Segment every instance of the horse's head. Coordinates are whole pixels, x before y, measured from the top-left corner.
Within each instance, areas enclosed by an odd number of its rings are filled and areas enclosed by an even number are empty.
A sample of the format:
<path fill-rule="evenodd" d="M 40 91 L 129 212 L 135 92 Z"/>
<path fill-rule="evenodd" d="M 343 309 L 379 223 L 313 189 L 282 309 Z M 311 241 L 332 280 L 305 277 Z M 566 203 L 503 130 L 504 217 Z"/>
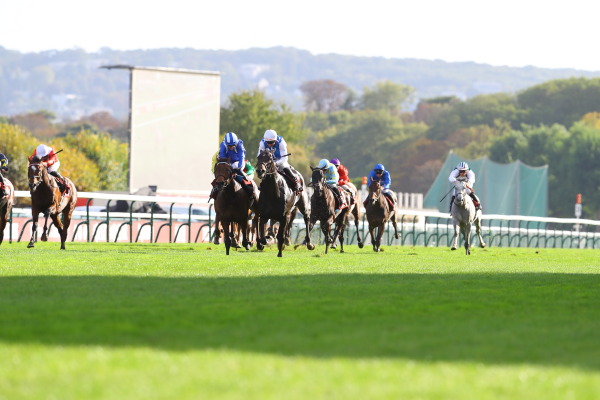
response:
<path fill-rule="evenodd" d="M 273 154 L 269 151 L 264 150 L 259 153 L 257 159 L 257 163 L 255 169 L 258 177 L 262 180 L 267 175 L 273 174 L 276 172 L 276 168 L 275 163 L 273 159 Z"/>
<path fill-rule="evenodd" d="M 367 199 L 367 201 L 372 203 L 373 204 L 377 203 L 379 201 L 381 194 L 381 186 L 379 181 L 377 181 L 373 180 L 369 186 L 369 191 Z"/>
<path fill-rule="evenodd" d="M 219 191 L 223 190 L 223 188 L 228 186 L 231 183 L 233 175 L 233 169 L 230 163 L 226 160 L 222 161 L 221 162 L 221 158 L 215 165 L 214 171 L 216 186 Z"/>
<path fill-rule="evenodd" d="M 312 173 L 311 180 L 311 185 L 313 188 L 316 195 L 319 196 L 322 191 L 323 191 L 325 179 L 325 173 L 324 175 L 325 168 L 314 168 L 311 166 Z"/>
<path fill-rule="evenodd" d="M 36 191 L 41 183 L 44 182 L 44 175 L 47 175 L 47 171 L 45 163 L 41 162 L 36 156 L 31 162 L 28 167 L 28 176 L 30 192 L 32 193 Z"/>
<path fill-rule="evenodd" d="M 454 204 L 460 207 L 465 207 L 467 200 L 468 194 L 466 190 L 466 182 L 463 180 L 458 180 L 458 181 L 454 183 L 455 189 L 455 191 Z"/>

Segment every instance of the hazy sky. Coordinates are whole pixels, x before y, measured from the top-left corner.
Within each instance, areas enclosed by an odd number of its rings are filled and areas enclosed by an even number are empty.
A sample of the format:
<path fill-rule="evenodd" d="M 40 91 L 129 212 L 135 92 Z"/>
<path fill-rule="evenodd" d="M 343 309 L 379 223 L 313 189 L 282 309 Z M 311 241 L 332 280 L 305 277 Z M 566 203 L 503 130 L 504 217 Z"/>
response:
<path fill-rule="evenodd" d="M 306 0 L 292 2 L 279 0 L 141 0 L 108 0 L 98 1 L 74 0 L 1 0 L 0 8 L 0 47 L 23 52 L 79 48 L 92 52 L 104 47 L 121 50 L 162 48 L 167 47 L 235 50 L 256 47 L 284 46 L 307 50 L 314 54 L 333 53 L 350 55 L 454 61 L 471 61 L 499 66 L 534 66 L 550 68 L 573 68 L 600 72 L 600 57 L 598 53 L 598 17 L 600 13 L 600 3 L 593 0 L 544 1 L 534 0 L 370 0 L 366 1 Z"/>

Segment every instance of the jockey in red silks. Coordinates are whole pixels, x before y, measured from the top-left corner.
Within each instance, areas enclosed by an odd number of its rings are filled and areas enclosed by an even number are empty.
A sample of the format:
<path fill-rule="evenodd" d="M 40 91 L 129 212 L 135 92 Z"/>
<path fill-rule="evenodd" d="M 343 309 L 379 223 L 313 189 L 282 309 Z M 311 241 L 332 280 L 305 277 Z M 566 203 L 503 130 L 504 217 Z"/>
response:
<path fill-rule="evenodd" d="M 351 204 L 353 204 L 356 202 L 355 195 L 354 191 L 348 186 L 349 181 L 350 183 L 348 169 L 342 164 L 338 158 L 334 158 L 330 160 L 330 163 L 336 166 L 339 176 L 338 186 L 340 187 L 350 194 Z"/>
<path fill-rule="evenodd" d="M 33 153 L 29 158 L 30 164 L 36 156 L 40 161 L 42 161 L 46 164 L 48 173 L 58 179 L 56 180 L 59 186 L 60 191 L 64 192 L 66 188 L 66 183 L 65 179 L 58 171 L 60 166 L 60 162 L 57 155 L 55 150 L 51 147 L 44 144 L 39 144 L 36 148 Z"/>

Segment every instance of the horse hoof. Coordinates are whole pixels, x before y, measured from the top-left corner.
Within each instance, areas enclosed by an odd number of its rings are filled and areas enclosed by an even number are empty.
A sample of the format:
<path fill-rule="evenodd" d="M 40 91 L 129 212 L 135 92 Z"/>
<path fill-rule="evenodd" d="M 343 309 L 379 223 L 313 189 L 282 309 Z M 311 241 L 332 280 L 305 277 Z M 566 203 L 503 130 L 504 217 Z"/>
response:
<path fill-rule="evenodd" d="M 358 246 L 359 248 L 363 248 L 364 246 L 364 244 L 360 242 L 359 241 Z"/>
<path fill-rule="evenodd" d="M 334 250 L 335 250 L 337 246 L 335 245 L 331 245 L 330 248 Z"/>
<path fill-rule="evenodd" d="M 309 251 L 310 249 L 311 251 L 315 249 L 315 245 L 313 243 L 309 243 L 306 245 Z"/>
<path fill-rule="evenodd" d="M 282 253 L 278 253 L 277 257 L 282 257 Z"/>
<path fill-rule="evenodd" d="M 487 247 L 486 246 L 486 244 L 485 243 L 481 243 L 480 247 L 483 248 Z"/>
<path fill-rule="evenodd" d="M 28 248 L 33 248 L 34 246 L 34 244 L 33 243 L 29 243 L 27 247 Z"/>
<path fill-rule="evenodd" d="M 217 238 L 216 238 L 213 240 L 213 244 L 218 245 L 220 244 L 220 240 Z"/>
<path fill-rule="evenodd" d="M 456 250 L 456 247 L 452 247 L 451 250 L 454 250 L 452 251 Z"/>
<path fill-rule="evenodd" d="M 262 250 L 264 249 L 264 245 L 262 243 L 258 242 L 257 241 L 257 245 L 256 245 L 258 250 Z"/>
<path fill-rule="evenodd" d="M 40 239 L 41 241 L 46 242 L 48 240 L 46 236 L 42 236 Z"/>

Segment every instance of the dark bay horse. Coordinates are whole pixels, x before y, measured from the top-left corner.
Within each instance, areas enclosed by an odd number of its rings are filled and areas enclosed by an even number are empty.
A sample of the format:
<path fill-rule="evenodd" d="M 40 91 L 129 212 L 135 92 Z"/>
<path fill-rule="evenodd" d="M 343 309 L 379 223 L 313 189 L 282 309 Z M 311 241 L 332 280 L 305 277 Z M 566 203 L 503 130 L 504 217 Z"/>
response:
<path fill-rule="evenodd" d="M 459 229 L 463 236 L 466 255 L 470 255 L 470 237 L 472 225 L 475 225 L 478 238 L 480 242 L 480 247 L 484 248 L 486 245 L 483 240 L 481 233 L 481 210 L 477 210 L 470 196 L 467 191 L 465 180 L 458 180 L 454 183 L 455 189 L 455 194 L 454 201 L 451 207 L 451 213 L 453 221 L 454 234 L 452 240 L 452 245 L 451 250 L 456 250 L 458 242 Z"/>
<path fill-rule="evenodd" d="M 369 231 L 374 252 L 380 252 L 381 239 L 387 222 L 391 221 L 394 228 L 394 236 L 397 240 L 399 236 L 397 229 L 397 225 L 395 211 L 390 211 L 390 207 L 388 201 L 383 193 L 382 187 L 378 181 L 373 181 L 369 186 L 369 192 L 365 204 L 366 214 L 369 226 Z M 375 229 L 377 229 L 377 233 L 375 235 Z"/>
<path fill-rule="evenodd" d="M 308 229 L 311 210 L 305 190 L 301 191 L 297 194 L 292 190 L 284 178 L 278 171 L 271 152 L 267 151 L 261 151 L 257 159 L 256 172 L 261 181 L 261 193 L 258 205 L 260 220 L 258 226 L 257 247 L 260 251 L 267 243 L 265 232 L 267 223 L 270 219 L 279 222 L 279 228 L 277 233 L 278 257 L 282 257 L 282 251 L 285 246 L 285 238 L 289 234 L 293 220 L 296 207 L 302 214 L 307 228 L 305 240 L 306 245 L 309 250 L 313 250 L 314 246 L 310 241 L 310 237 Z M 299 178 L 299 184 L 305 189 L 304 180 L 300 175 Z"/>
<path fill-rule="evenodd" d="M 233 169 L 228 160 L 220 159 L 215 165 L 214 172 L 217 190 L 218 192 L 215 201 L 215 211 L 223 229 L 225 248 L 228 256 L 232 242 L 232 237 L 236 224 L 240 228 L 242 236 L 242 245 L 247 251 L 251 247 L 249 227 L 248 221 L 252 211 L 250 208 L 250 198 L 240 183 L 235 180 Z M 256 209 L 256 205 L 252 208 Z"/>
<path fill-rule="evenodd" d="M 348 203 L 349 212 L 346 215 L 345 224 L 347 228 L 349 221 L 351 215 L 354 221 L 357 237 L 357 244 L 359 248 L 363 248 L 364 245 L 360 235 L 359 223 L 360 221 L 360 206 L 361 202 L 359 198 L 359 194 L 357 189 L 355 185 L 351 182 L 347 182 L 344 186 L 348 188 L 351 193 L 350 195 L 354 201 L 352 204 Z M 333 243 L 330 247 L 335 250 L 336 244 L 335 239 Z M 340 191 L 345 191 L 345 187 L 340 187 Z"/>
<path fill-rule="evenodd" d="M 350 208 L 346 207 L 335 217 L 335 197 L 332 191 L 328 186 L 326 180 L 325 169 L 315 168 L 311 167 L 312 173 L 312 177 L 310 185 L 313 187 L 313 193 L 311 197 L 311 209 L 310 222 L 307 228 L 309 235 L 316 221 L 319 221 L 321 229 L 325 238 L 325 254 L 327 254 L 329 248 L 339 236 L 340 244 L 340 252 L 344 252 L 343 248 L 345 224 Z M 349 196 L 342 188 L 340 191 L 341 195 L 345 197 L 346 204 L 350 204 Z M 331 225 L 335 223 L 335 230 L 333 236 L 331 234 Z"/>
<path fill-rule="evenodd" d="M 37 228 L 39 213 L 44 213 L 45 217 L 45 221 L 41 241 L 47 241 L 47 220 L 49 215 L 60 235 L 61 241 L 61 249 L 65 249 L 65 243 L 72 216 L 77 200 L 77 190 L 71 179 L 65 178 L 65 182 L 67 189 L 64 194 L 61 193 L 54 177 L 50 176 L 47 170 L 47 166 L 45 162 L 35 158 L 29 163 L 28 170 L 29 185 L 32 203 L 32 233 L 28 248 L 32 248 L 37 240 Z"/>
<path fill-rule="evenodd" d="M 10 218 L 10 214 L 14 203 L 14 187 L 10 181 L 6 178 L 4 178 L 5 190 L 5 194 L 0 200 L 0 244 L 3 242 L 4 232 L 7 222 Z"/>

